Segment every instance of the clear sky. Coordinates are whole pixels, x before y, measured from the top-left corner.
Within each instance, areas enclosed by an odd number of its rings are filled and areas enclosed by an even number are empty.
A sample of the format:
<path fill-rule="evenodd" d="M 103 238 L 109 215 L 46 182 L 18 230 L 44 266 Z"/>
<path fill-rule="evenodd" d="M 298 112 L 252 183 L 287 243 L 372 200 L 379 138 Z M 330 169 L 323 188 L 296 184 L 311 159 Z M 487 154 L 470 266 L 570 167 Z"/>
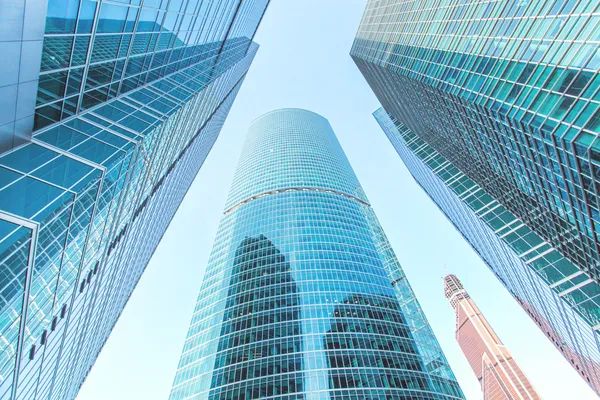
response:
<path fill-rule="evenodd" d="M 443 294 L 442 278 L 445 263 L 449 271 L 456 274 L 539 392 L 545 400 L 577 400 L 598 399 L 535 325 L 411 177 L 371 114 L 380 105 L 349 56 L 349 51 L 367 0 L 272 0 L 255 39 L 261 46 L 220 136 L 170 226 L 78 396 L 78 400 L 167 399 L 208 258 L 240 151 L 250 122 L 265 112 L 284 107 L 297 107 L 312 110 L 329 119 L 386 232 L 467 398 L 481 399 L 479 385 L 454 338 L 454 313 Z"/>

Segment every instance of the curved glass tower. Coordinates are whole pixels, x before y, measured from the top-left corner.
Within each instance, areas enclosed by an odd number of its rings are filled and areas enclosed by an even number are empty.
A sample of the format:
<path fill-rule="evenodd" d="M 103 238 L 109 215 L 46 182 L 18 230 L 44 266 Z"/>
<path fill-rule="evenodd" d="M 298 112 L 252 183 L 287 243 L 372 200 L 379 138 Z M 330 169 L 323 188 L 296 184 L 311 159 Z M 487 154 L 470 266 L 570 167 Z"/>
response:
<path fill-rule="evenodd" d="M 356 177 L 327 120 L 319 115 L 301 109 L 282 109 L 265 114 L 252 124 L 235 176 L 203 282 L 173 386 L 171 399 L 359 399 L 462 399 L 463 395 Z"/>

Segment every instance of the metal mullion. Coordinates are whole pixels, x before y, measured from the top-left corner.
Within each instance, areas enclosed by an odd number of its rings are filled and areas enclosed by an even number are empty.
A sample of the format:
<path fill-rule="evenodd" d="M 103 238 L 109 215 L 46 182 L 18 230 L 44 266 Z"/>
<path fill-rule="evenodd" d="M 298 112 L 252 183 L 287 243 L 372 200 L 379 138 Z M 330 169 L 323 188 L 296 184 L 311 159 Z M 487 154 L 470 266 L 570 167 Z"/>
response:
<path fill-rule="evenodd" d="M 93 205 L 93 209 L 92 214 L 90 218 L 90 224 L 87 230 L 86 238 L 85 242 L 81 251 L 81 257 L 78 272 L 77 278 L 75 280 L 76 284 L 74 286 L 75 294 L 76 296 L 76 291 L 80 278 L 82 272 L 86 265 L 86 259 L 87 253 L 89 249 L 89 242 L 90 238 L 93 233 L 94 221 L 96 217 L 98 209 L 98 206 L 104 182 L 105 174 L 105 169 L 102 174 L 102 178 L 98 184 L 98 188 L 95 201 Z M 92 312 L 91 311 L 92 307 L 87 308 L 88 313 Z M 80 342 L 84 340 L 84 336 L 82 333 Z"/>
<path fill-rule="evenodd" d="M 140 16 L 142 12 L 144 4 L 144 0 L 140 0 L 140 4 L 137 8 L 138 10 L 134 24 L 131 34 L 131 39 L 128 46 L 127 52 L 125 56 L 125 61 L 123 67 L 123 73 L 121 79 L 119 80 L 119 84 L 117 88 L 117 92 L 115 97 L 118 97 L 121 93 L 122 84 L 126 77 L 126 72 L 129 61 L 131 55 L 131 51 L 133 44 L 135 40 L 135 36 L 138 34 L 137 29 L 139 22 Z"/>
<path fill-rule="evenodd" d="M 70 231 L 72 226 L 73 220 L 73 216 L 75 209 L 75 204 L 77 200 L 77 196 L 75 196 L 72 202 L 68 225 L 65 234 L 63 249 L 61 256 L 61 260 L 59 265 L 57 274 L 56 281 L 50 314 L 54 314 L 55 307 L 56 296 L 60 283 L 60 279 L 65 260 L 67 247 L 68 247 L 70 243 L 69 241 Z M 35 393 L 37 393 L 39 384 L 42 374 L 41 372 L 44 366 L 45 354 L 48 347 L 44 346 L 44 351 L 42 355 L 42 360 L 40 364 L 40 372 L 38 375 Z"/>
<path fill-rule="evenodd" d="M 97 127 L 113 135 L 125 140 L 130 143 L 137 144 L 137 143 L 138 142 L 133 139 L 118 132 L 111 130 L 110 127 L 106 127 L 99 124 L 95 121 L 90 120 L 86 118 L 85 119 L 85 115 L 81 117 L 81 120 L 89 124 Z M 92 114 L 96 117 L 97 117 L 97 114 Z M 109 124 L 113 126 L 113 123 Z M 105 121 L 104 119 L 101 120 Z"/>
<path fill-rule="evenodd" d="M 30 229 L 31 231 L 30 245 L 26 270 L 22 307 L 19 325 L 19 331 L 17 344 L 17 348 L 15 352 L 15 368 L 12 385 L 11 394 L 11 399 L 16 399 L 20 372 L 23 348 L 23 342 L 25 335 L 27 320 L 29 297 L 37 246 L 38 238 L 39 223 L 0 211 L 0 218 Z"/>
<path fill-rule="evenodd" d="M 123 252 L 123 247 L 121 247 L 118 253 L 112 257 L 110 257 L 114 259 L 113 266 L 114 271 L 112 282 L 119 276 L 119 272 L 125 271 L 121 266 L 120 258 L 116 256 Z M 106 265 L 107 260 L 107 256 L 105 252 L 102 257 L 101 265 Z M 115 229 L 119 224 L 115 221 L 119 218 L 113 220 L 113 227 L 111 228 L 112 232 L 115 232 Z M 103 306 L 101 313 L 103 313 L 107 306 L 109 302 L 105 302 L 101 305 Z M 123 195 L 129 191 L 131 185 L 131 179 L 128 185 L 129 189 L 123 190 Z M 121 205 L 119 212 L 119 216 L 123 211 L 123 207 Z M 110 294 L 108 292 L 105 297 L 110 300 Z M 110 284 L 110 286 L 112 289 L 115 285 Z M 118 282 L 123 283 L 123 278 Z M 146 174 L 146 178 L 149 176 Z M 110 290 L 113 292 L 115 290 Z M 110 235 L 111 237 L 114 235 Z"/>
<path fill-rule="evenodd" d="M 78 35 L 78 30 L 80 19 L 80 14 L 83 3 L 80 3 L 77 11 L 77 15 L 75 21 L 74 33 L 73 40 L 69 62 L 69 66 L 67 70 L 67 75 L 65 85 L 65 94 L 63 97 L 63 101 L 67 96 L 67 91 L 69 87 L 69 82 L 73 65 L 73 57 L 75 53 L 75 45 L 78 37 L 87 37 L 87 35 Z M 90 32 L 87 54 L 91 56 L 92 47 L 93 45 L 92 35 Z M 84 81 L 82 77 L 82 81 L 79 92 L 81 98 L 84 90 Z M 61 120 L 64 113 L 64 102 L 61 108 Z M 79 111 L 79 105 L 77 105 L 75 115 L 77 115 Z M 100 8 L 96 6 L 96 11 Z M 94 17 L 96 18 L 96 12 Z M 86 63 L 87 61 L 87 55 L 86 57 Z"/>
<path fill-rule="evenodd" d="M 153 118 L 158 120 L 159 124 L 165 122 L 166 119 L 164 119 L 165 115 L 161 113 L 161 115 L 160 116 L 154 115 L 143 108 L 147 107 L 145 106 L 141 106 L 131 105 L 129 106 L 134 107 L 136 108 L 135 112 L 140 112 Z M 125 97 L 118 100 L 121 101 L 128 105 L 126 101 L 122 101 L 127 98 Z M 128 114 L 128 116 L 132 116 L 136 117 L 133 112 L 132 114 Z M 155 125 L 155 123 L 150 123 L 150 125 Z M 147 123 L 149 122 L 144 120 L 142 120 Z"/>
<path fill-rule="evenodd" d="M 171 0 L 167 0 L 167 4 L 162 18 L 162 22 L 160 26 L 161 28 L 157 36 L 156 42 L 154 44 L 154 48 L 151 52 L 149 48 L 147 52 L 148 53 L 152 54 L 151 55 L 150 61 L 148 65 L 148 70 L 143 85 L 146 85 L 148 82 L 148 76 L 150 71 L 152 71 L 151 66 L 156 54 L 156 50 L 160 41 L 161 36 L 163 35 L 162 30 L 165 21 L 167 17 L 168 12 L 168 7 L 170 4 Z M 169 52 L 169 49 L 164 50 Z M 154 22 L 158 24 L 158 21 Z M 170 50 L 172 51 L 172 47 Z"/>
<path fill-rule="evenodd" d="M 182 41 L 186 47 L 189 46 L 197 46 L 193 43 L 188 43 L 188 42 L 193 34 L 193 29 L 197 20 L 199 16 L 199 12 L 204 2 L 201 0 L 196 3 L 195 9 L 188 13 L 187 12 L 190 5 L 190 0 L 186 0 L 186 3 L 183 12 L 183 17 L 181 21 L 182 24 L 186 15 L 193 15 L 190 21 L 190 23 L 187 29 L 186 37 Z M 199 39 L 199 34 L 198 37 Z"/>
<path fill-rule="evenodd" d="M 1 191 L 11 186 L 22 179 L 26 177 L 36 180 L 45 184 L 59 189 L 65 192 L 69 192 L 73 194 L 75 193 L 71 190 L 55 184 L 40 178 L 30 175 L 30 173 L 24 173 L 20 171 L 4 165 L 0 164 L 0 167 L 4 168 L 10 171 L 17 173 L 22 176 L 5 186 L 0 188 Z"/>
<path fill-rule="evenodd" d="M 59 104 L 64 101 L 65 97 L 63 97 L 61 98 L 52 100 L 46 103 L 39 104 L 36 104 L 35 109 L 40 109 L 46 106 L 52 106 L 58 104 Z M 59 122 L 61 121 L 57 121 L 51 124 L 53 126 Z M 62 105 L 60 108 L 61 114 L 62 112 Z"/>
<path fill-rule="evenodd" d="M 76 109 L 74 117 L 75 116 L 81 113 L 81 105 L 84 94 L 86 81 L 89 68 L 89 64 L 91 59 L 92 48 L 95 40 L 95 36 L 97 28 L 102 2 L 99 2 L 96 6 L 94 17 L 92 25 L 88 47 L 88 53 L 87 51 L 82 78 L 81 87 Z M 74 43 L 73 46 L 74 49 Z"/>
<path fill-rule="evenodd" d="M 576 210 L 579 210 L 580 215 L 582 213 L 580 209 L 575 207 L 573 199 L 574 195 L 577 202 L 576 193 L 572 193 L 569 187 L 568 183 L 574 184 L 567 148 L 566 149 L 567 143 L 563 138 L 559 138 L 561 144 L 561 151 L 563 152 L 565 160 L 569 165 L 566 169 L 560 159 L 560 155 L 557 151 L 557 156 L 559 160 L 558 165 L 563 179 L 565 183 L 565 188 L 568 198 L 568 203 L 571 208 L 575 223 L 572 229 L 576 231 L 582 246 L 588 242 L 583 238 L 581 230 L 578 229 L 577 225 L 579 221 Z M 572 261 L 579 268 L 584 268 L 588 269 L 587 274 L 591 274 L 591 271 L 579 262 Z M 574 158 L 577 158 L 574 146 L 572 142 L 569 142 Z M 585 259 L 589 261 L 589 255 L 584 247 L 583 252 Z M 556 151 L 556 139 L 554 135 L 551 136 Z M 574 258 L 571 254 L 567 259 Z M 569 254 L 568 251 L 563 250 L 563 252 Z M 560 200 L 564 203 L 564 198 Z M 567 217 L 567 223 L 570 224 Z M 593 256 L 591 261 L 594 261 Z M 560 226 L 556 227 L 560 229 Z"/>
<path fill-rule="evenodd" d="M 131 98 L 126 96 L 119 100 L 123 102 L 129 106 L 134 107 L 141 110 L 143 107 L 145 113 L 152 116 L 156 118 L 163 118 L 166 120 L 169 116 L 149 105 L 142 104 Z M 155 112 L 155 115 L 151 114 Z"/>
<path fill-rule="evenodd" d="M 592 250 L 591 258 L 595 267 L 593 270 L 588 272 L 589 275 L 598 278 L 598 267 L 600 252 L 600 246 L 596 237 L 596 224 L 592 217 L 592 214 L 589 200 L 583 185 L 583 178 L 580 178 L 581 182 L 581 189 L 583 197 L 582 201 L 583 201 L 585 209 L 587 215 L 580 211 L 580 213 L 584 219 L 584 226 L 585 224 L 585 218 L 590 223 L 591 233 L 591 241 L 595 248 L 595 252 Z M 574 155 L 575 163 L 575 167 L 579 176 L 583 176 L 580 166 L 580 162 L 575 147 L 574 141 L 570 141 L 570 145 Z M 590 245 L 590 235 L 585 233 L 586 241 Z M 590 179 L 593 185 L 594 180 Z M 571 177 L 573 175 L 570 170 Z M 576 200 L 579 204 L 579 199 Z M 598 201 L 596 195 L 596 202 Z M 588 153 L 590 151 L 588 147 Z"/>
<path fill-rule="evenodd" d="M 106 117 L 100 115 L 93 112 L 89 113 L 91 114 L 96 118 L 101 120 L 105 122 L 111 126 L 113 125 L 131 133 L 140 138 L 139 140 L 143 140 L 145 138 L 140 133 L 135 131 L 130 128 L 115 121 L 107 119 Z M 130 115 L 129 113 L 128 116 Z"/>
<path fill-rule="evenodd" d="M 118 219 L 121 213 L 125 196 L 131 185 L 132 174 L 136 167 L 137 159 L 139 156 L 139 143 L 135 143 L 135 147 L 133 151 L 135 160 L 129 164 L 129 168 L 126 173 L 126 183 L 120 193 L 120 200 L 116 200 L 113 196 L 111 203 L 116 202 L 117 209 L 115 214 L 116 218 L 112 219 L 108 237 L 112 237 L 118 225 Z M 71 320 L 72 312 L 69 312 L 65 324 L 64 331 L 57 360 L 62 360 L 62 355 L 67 337 L 70 331 L 68 330 Z M 77 285 L 75 285 L 72 293 L 70 303 L 67 297 L 67 303 L 69 303 L 68 310 L 72 310 L 77 292 Z M 49 393 L 52 394 L 55 388 L 56 380 L 59 368 L 56 368 L 53 375 Z M 106 258 L 106 253 L 104 252 L 99 261 L 102 266 Z M 79 281 L 81 271 L 79 271 L 74 281 Z M 65 360 L 63 369 L 67 367 L 68 360 Z M 59 386 L 59 391 L 62 389 Z M 59 361 L 59 367 L 61 365 Z"/>
<path fill-rule="evenodd" d="M 49 75 L 58 72 L 67 72 L 71 69 L 76 67 L 67 66 L 69 67 L 65 67 L 54 69 L 44 71 L 40 71 L 39 75 L 40 77 L 43 76 Z"/>
<path fill-rule="evenodd" d="M 202 18 L 198 31 L 198 41 L 203 37 L 202 33 L 205 32 L 205 28 L 207 24 L 207 20 L 211 10 L 215 2 L 211 2 L 206 9 L 206 13 Z M 201 5 L 205 4 L 204 0 L 199 5 L 201 8 Z M 204 43 L 204 44 L 208 43 L 208 39 L 206 43 Z M 194 24 L 193 28 L 195 26 L 195 22 Z M 196 20 L 197 22 L 197 17 Z"/>
<path fill-rule="evenodd" d="M 536 173 L 531 174 L 528 168 L 524 168 L 529 180 L 537 182 L 540 189 L 536 190 L 543 199 L 544 199 L 548 206 L 548 218 L 556 225 L 556 218 L 552 210 L 552 205 L 553 203 L 546 192 L 545 187 L 540 177 L 541 173 L 538 163 L 539 163 L 539 153 L 536 149 L 534 153 L 532 144 L 527 132 L 523 129 L 521 129 L 521 133 L 526 143 L 521 143 L 513 131 L 508 118 L 505 117 L 507 123 L 509 124 L 507 128 L 518 153 L 522 160 L 526 160 L 526 157 L 523 153 L 519 145 L 519 143 L 523 145 L 527 154 Z M 546 214 L 541 210 L 540 215 Z M 547 150 L 544 148 L 546 155 L 547 157 Z M 543 139 L 541 144 L 544 145 Z M 539 234 L 532 229 L 537 234 Z"/>

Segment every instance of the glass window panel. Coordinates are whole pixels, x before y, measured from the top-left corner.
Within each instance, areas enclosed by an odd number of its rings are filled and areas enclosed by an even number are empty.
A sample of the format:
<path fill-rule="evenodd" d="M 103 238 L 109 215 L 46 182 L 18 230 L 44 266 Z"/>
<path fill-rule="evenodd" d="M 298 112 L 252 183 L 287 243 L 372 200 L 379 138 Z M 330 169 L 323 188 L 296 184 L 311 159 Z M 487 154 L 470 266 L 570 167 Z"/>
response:
<path fill-rule="evenodd" d="M 73 42 L 73 36 L 61 36 L 59 37 L 45 37 L 43 45 L 43 49 L 41 65 L 41 71 L 48 71 L 48 70 L 64 68 L 68 67 L 71 55 L 71 50 Z"/>
<path fill-rule="evenodd" d="M 138 73 L 142 71 L 143 64 L 144 60 L 144 56 L 137 56 L 139 57 L 134 57 L 130 58 L 128 63 L 126 72 L 126 76 L 130 76 Z"/>
<path fill-rule="evenodd" d="M 114 61 L 91 66 L 89 67 L 86 82 L 85 90 L 95 87 L 103 85 L 110 82 L 112 78 L 113 71 L 115 66 L 115 62 Z"/>
<path fill-rule="evenodd" d="M 138 87 L 137 81 L 138 82 L 140 77 L 137 77 L 133 78 L 125 79 L 122 84 L 121 89 L 121 94 L 125 93 Z"/>
<path fill-rule="evenodd" d="M 62 155 L 57 157 L 47 164 L 32 173 L 33 176 L 46 180 L 62 187 L 69 188 L 76 184 L 79 180 L 83 178 L 91 172 L 93 168 L 83 163 Z"/>
<path fill-rule="evenodd" d="M 171 13 L 167 13 L 166 18 L 165 18 L 162 26 L 162 30 L 173 31 L 175 28 L 178 17 L 178 15 L 179 14 L 170 12 Z"/>
<path fill-rule="evenodd" d="M 129 50 L 129 46 L 131 41 L 132 35 L 123 35 L 122 38 L 121 45 L 119 49 L 118 58 L 125 57 L 127 54 Z"/>
<path fill-rule="evenodd" d="M 78 118 L 73 120 L 66 122 L 66 125 L 71 127 L 81 132 L 85 133 L 89 135 L 93 135 L 97 133 L 102 129 L 94 125 L 88 123 Z"/>
<path fill-rule="evenodd" d="M 118 32 L 122 32 L 124 28 L 127 17 L 128 7 L 104 3 L 103 3 L 101 8 L 99 21 L 98 22 L 97 32 L 101 33 Z"/>
<path fill-rule="evenodd" d="M 100 36 L 95 36 L 94 43 L 91 58 L 92 63 L 106 60 L 115 59 L 117 56 L 121 41 L 121 35 L 104 35 Z"/>
<path fill-rule="evenodd" d="M 24 146 L 11 153 L 7 154 L 0 159 L 0 163 L 8 166 L 23 173 L 30 173 L 35 169 L 55 158 L 58 154 L 41 146 L 33 144 L 33 145 Z"/>
<path fill-rule="evenodd" d="M 133 44 L 131 48 L 130 54 L 135 55 L 145 53 L 148 49 L 148 47 L 152 37 L 152 34 L 136 34 L 134 37 Z"/>
<path fill-rule="evenodd" d="M 112 105 L 112 106 L 117 108 L 127 113 L 127 114 L 131 114 L 135 112 L 136 112 L 136 108 L 124 103 L 121 101 L 116 101 L 110 104 Z"/>
<path fill-rule="evenodd" d="M 109 88 L 109 98 L 113 98 L 117 96 L 119 84 L 118 82 L 115 83 L 111 84 Z"/>
<path fill-rule="evenodd" d="M 133 32 L 135 25 L 135 23 L 139 10 L 138 8 L 130 8 L 127 19 L 125 28 L 124 32 Z"/>
<path fill-rule="evenodd" d="M 77 132 L 66 126 L 61 124 L 40 134 L 36 135 L 36 138 L 64 150 L 68 150 L 85 140 L 88 136 Z"/>
<path fill-rule="evenodd" d="M 152 32 L 155 28 L 156 22 L 158 15 L 158 11 L 148 10 L 142 10 L 140 16 L 137 29 L 138 32 Z"/>
<path fill-rule="evenodd" d="M 69 98 L 64 101 L 63 114 L 63 118 L 74 115 L 76 113 L 78 100 L 79 100 L 79 96 L 76 96 Z"/>
<path fill-rule="evenodd" d="M 112 121 L 117 122 L 125 118 L 128 114 L 117 108 L 110 105 L 106 105 L 94 110 L 94 113 L 99 115 L 107 119 Z"/>
<path fill-rule="evenodd" d="M 83 68 L 78 68 L 76 69 L 71 69 L 70 71 L 68 83 L 67 88 L 67 95 L 71 95 L 80 91 L 82 79 L 83 72 Z"/>
<path fill-rule="evenodd" d="M 41 75 L 39 80 L 38 91 L 38 96 L 37 100 L 39 104 L 58 99 L 64 97 L 67 78 L 67 71 L 62 71 L 49 74 Z"/>
<path fill-rule="evenodd" d="M 116 66 L 114 71 L 113 80 L 114 81 L 119 80 L 121 79 L 125 61 L 123 60 L 121 60 L 116 62 Z"/>
<path fill-rule="evenodd" d="M 61 113 L 62 107 L 62 100 L 61 102 L 55 103 L 36 109 L 36 112 L 34 120 L 34 130 L 40 129 L 51 124 L 60 120 Z"/>
<path fill-rule="evenodd" d="M 74 48 L 71 62 L 71 66 L 75 66 L 84 65 L 86 61 L 88 51 L 90 36 L 76 36 L 75 40 L 75 44 Z"/>
<path fill-rule="evenodd" d="M 107 100 L 108 88 L 104 87 L 99 89 L 93 90 L 84 94 L 81 107 L 85 109 L 92 107 L 98 104 Z"/>
<path fill-rule="evenodd" d="M 81 0 L 81 4 L 79 14 L 79 19 L 77 27 L 77 33 L 91 33 L 94 18 L 96 11 L 96 7 L 98 2 L 91 0 Z"/>
<path fill-rule="evenodd" d="M 46 23 L 46 27 L 45 29 L 46 33 L 74 33 L 76 24 L 79 7 L 79 0 L 49 0 L 48 3 Z"/>

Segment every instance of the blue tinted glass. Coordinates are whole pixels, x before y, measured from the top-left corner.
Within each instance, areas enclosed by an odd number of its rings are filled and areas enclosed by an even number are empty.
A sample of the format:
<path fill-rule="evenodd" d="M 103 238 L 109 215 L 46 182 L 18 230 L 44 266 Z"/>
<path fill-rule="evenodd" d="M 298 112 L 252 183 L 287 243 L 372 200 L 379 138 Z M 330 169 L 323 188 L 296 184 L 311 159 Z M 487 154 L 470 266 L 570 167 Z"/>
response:
<path fill-rule="evenodd" d="M 142 10 L 139 19 L 137 31 L 142 32 L 152 32 L 155 28 L 156 22 L 159 12 L 152 10 Z"/>
<path fill-rule="evenodd" d="M 114 32 L 122 32 L 127 18 L 128 7 L 104 3 L 103 3 L 101 7 L 97 30 L 97 31 L 101 33 Z"/>
<path fill-rule="evenodd" d="M 0 222 L 0 374 L 0 398 L 73 400 L 121 311 L 134 285 L 138 281 L 185 193 L 216 139 L 258 46 L 245 39 L 233 38 L 238 48 L 215 42 L 201 46 L 181 46 L 173 52 L 154 52 L 173 47 L 176 36 L 159 33 L 168 1 L 147 3 L 161 8 L 143 14 L 140 32 L 135 32 L 140 0 L 49 0 L 41 64 L 23 66 L 23 75 L 30 76 L 30 69 L 42 69 L 38 85 L 25 85 L 37 89 L 35 118 L 26 117 L 8 126 L 19 134 L 32 128 L 34 140 L 0 155 L 0 221 L 7 211 L 26 223 L 28 218 L 38 226 L 35 260 L 29 260 L 31 237 L 14 233 Z M 211 24 L 199 24 L 197 28 L 225 35 L 230 16 L 238 5 L 232 0 L 211 0 L 211 5 L 217 12 Z M 119 101 L 111 104 L 118 112 L 101 116 L 87 110 L 119 96 Z M 163 80 L 169 83 L 144 88 L 145 95 L 132 97 L 141 86 Z M 263 12 L 267 4 L 247 2 L 248 7 Z M 27 318 L 21 321 L 23 299 L 28 299 Z M 34 99 L 35 93 L 19 93 L 19 101 Z M 111 282 L 120 282 L 118 290 L 103 290 Z M 166 23 L 171 28 L 176 25 L 175 10 Z M 146 106 L 152 102 L 172 117 Z M 203 19 L 191 8 L 189 20 Z M 97 328 L 82 329 L 85 320 Z M 24 61 L 36 59 L 30 51 Z M 196 76 L 202 76 L 203 85 L 198 85 Z M 144 238 L 143 247 L 137 242 L 141 234 Z"/>
<path fill-rule="evenodd" d="M 46 33 L 74 33 L 78 15 L 80 0 L 49 0 L 48 3 L 46 23 Z"/>
<path fill-rule="evenodd" d="M 92 29 L 93 22 L 96 11 L 96 8 L 99 3 L 95 1 L 89 0 L 81 0 L 81 3 L 77 28 L 77 33 L 90 33 Z"/>
<path fill-rule="evenodd" d="M 304 399 L 321 392 L 320 399 L 410 399 L 414 398 L 456 400 L 464 398 L 376 217 L 329 124 L 323 117 L 304 110 L 284 109 L 267 113 L 253 122 L 246 140 L 204 278 L 171 394 L 170 400 L 192 398 L 215 400 L 250 398 Z"/>

